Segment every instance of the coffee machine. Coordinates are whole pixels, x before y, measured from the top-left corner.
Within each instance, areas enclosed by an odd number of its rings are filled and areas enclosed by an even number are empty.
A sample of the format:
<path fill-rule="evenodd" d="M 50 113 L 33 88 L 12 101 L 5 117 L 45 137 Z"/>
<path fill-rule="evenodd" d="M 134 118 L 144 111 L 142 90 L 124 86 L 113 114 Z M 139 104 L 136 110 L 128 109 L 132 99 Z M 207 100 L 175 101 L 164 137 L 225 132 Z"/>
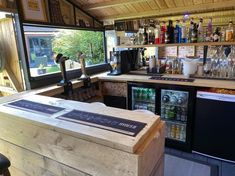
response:
<path fill-rule="evenodd" d="M 111 51 L 110 54 L 110 73 L 107 74 L 110 75 L 118 75 L 128 73 L 129 71 L 138 69 L 139 66 L 138 63 L 139 58 L 138 60 L 139 51 L 137 50 L 125 50 L 121 51 Z"/>

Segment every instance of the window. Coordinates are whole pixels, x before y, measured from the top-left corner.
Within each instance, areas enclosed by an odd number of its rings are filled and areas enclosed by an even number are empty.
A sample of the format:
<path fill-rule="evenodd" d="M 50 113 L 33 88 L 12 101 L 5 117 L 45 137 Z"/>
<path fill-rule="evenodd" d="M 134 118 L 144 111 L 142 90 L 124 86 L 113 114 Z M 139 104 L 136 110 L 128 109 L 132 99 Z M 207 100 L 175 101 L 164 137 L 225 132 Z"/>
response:
<path fill-rule="evenodd" d="M 61 53 L 70 58 L 66 62 L 66 69 L 69 70 L 79 69 L 80 67 L 79 59 L 77 57 L 77 51 L 83 52 L 86 56 L 86 66 L 89 67 L 105 63 L 104 35 L 103 31 L 94 31 L 76 30 L 68 29 L 50 28 L 40 27 L 24 26 L 24 32 L 25 36 L 26 46 L 31 77 L 37 77 L 42 75 L 46 75 L 56 73 L 60 71 L 59 65 L 55 63 L 53 57 L 54 53 Z"/>

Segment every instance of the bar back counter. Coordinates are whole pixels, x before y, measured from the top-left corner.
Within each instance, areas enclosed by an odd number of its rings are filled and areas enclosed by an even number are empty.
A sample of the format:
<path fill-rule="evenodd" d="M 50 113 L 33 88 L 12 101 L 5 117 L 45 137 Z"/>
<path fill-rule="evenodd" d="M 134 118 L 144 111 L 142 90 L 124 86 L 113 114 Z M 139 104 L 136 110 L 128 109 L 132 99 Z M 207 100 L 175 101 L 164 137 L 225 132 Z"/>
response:
<path fill-rule="evenodd" d="M 12 96 L 1 99 L 0 112 L 0 151 L 9 158 L 12 164 L 10 171 L 12 175 L 23 176 L 40 176 L 45 175 L 66 176 L 85 176 L 89 175 L 106 176 L 163 176 L 164 150 L 164 123 L 160 120 L 159 116 L 151 115 L 145 113 L 100 106 L 98 105 L 65 100 L 37 95 L 23 94 Z"/>

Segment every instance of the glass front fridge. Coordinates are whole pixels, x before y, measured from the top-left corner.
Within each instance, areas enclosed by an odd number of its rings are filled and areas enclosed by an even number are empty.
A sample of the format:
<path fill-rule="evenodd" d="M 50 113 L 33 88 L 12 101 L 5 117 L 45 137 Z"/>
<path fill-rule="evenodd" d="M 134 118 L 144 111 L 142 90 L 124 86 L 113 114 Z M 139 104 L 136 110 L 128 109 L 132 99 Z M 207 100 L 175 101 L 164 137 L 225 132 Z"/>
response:
<path fill-rule="evenodd" d="M 191 141 L 192 143 L 192 130 L 194 114 L 194 106 L 195 102 L 196 92 L 194 87 L 162 84 L 156 84 L 134 83 L 133 82 L 128 84 L 128 106 L 130 110 L 141 109 L 148 110 L 160 116 L 161 119 L 166 122 L 166 133 L 165 131 L 166 139 L 166 146 L 177 149 L 187 151 L 192 151 Z"/>
<path fill-rule="evenodd" d="M 147 110 L 153 112 L 155 115 L 156 111 L 156 90 L 154 86 L 155 85 L 145 84 L 132 83 L 128 84 L 128 108 L 132 110 Z"/>
<path fill-rule="evenodd" d="M 191 151 L 192 147 L 191 145 L 192 139 L 192 126 L 194 115 L 195 94 L 195 91 L 193 87 L 183 86 L 169 86 L 160 86 L 160 111 L 158 112 L 162 120 L 166 121 L 166 133 L 165 131 L 166 139 L 166 145 L 170 147 L 187 151 Z"/>

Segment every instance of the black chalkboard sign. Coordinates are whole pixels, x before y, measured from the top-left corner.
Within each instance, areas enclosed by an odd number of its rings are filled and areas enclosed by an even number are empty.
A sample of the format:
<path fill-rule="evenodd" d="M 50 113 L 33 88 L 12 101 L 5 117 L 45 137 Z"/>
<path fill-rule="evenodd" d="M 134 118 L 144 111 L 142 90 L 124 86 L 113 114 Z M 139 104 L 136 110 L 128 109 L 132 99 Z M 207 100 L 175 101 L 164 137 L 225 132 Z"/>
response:
<path fill-rule="evenodd" d="M 59 117 L 56 117 L 59 119 L 77 123 L 102 129 L 119 133 L 130 136 L 136 136 L 146 125 L 146 123 L 119 118 L 105 115 L 87 112 L 76 110 L 72 110 L 72 111 L 65 114 Z"/>
<path fill-rule="evenodd" d="M 44 104 L 38 103 L 32 101 L 26 100 L 20 100 L 12 102 L 11 102 L 7 104 L 4 105 L 7 106 L 23 110 L 28 111 L 38 112 L 46 114 L 52 115 L 65 109 L 65 108 L 58 107 Z"/>

